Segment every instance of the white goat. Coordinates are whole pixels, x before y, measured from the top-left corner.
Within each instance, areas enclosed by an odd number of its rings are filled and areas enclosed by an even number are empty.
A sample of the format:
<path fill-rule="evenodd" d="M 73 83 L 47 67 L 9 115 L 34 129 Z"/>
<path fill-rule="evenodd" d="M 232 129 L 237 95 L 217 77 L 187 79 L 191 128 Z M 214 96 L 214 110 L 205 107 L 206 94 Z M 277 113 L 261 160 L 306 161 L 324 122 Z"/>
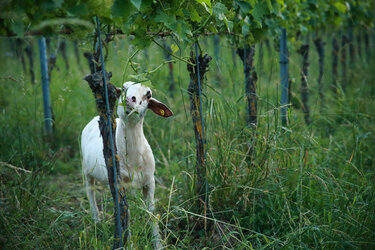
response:
<path fill-rule="evenodd" d="M 143 132 L 143 122 L 147 109 L 151 109 L 155 113 L 163 117 L 169 117 L 173 115 L 172 111 L 165 105 L 152 97 L 151 89 L 138 83 L 130 82 L 125 82 L 123 86 L 123 95 L 120 99 L 117 111 L 119 118 L 116 119 L 116 142 L 117 150 L 120 160 L 120 168 L 121 184 L 127 183 L 137 187 L 142 187 L 147 206 L 150 212 L 154 212 L 154 200 L 155 182 L 154 178 L 155 164 L 154 157 L 151 148 L 146 139 Z M 99 116 L 96 116 L 86 125 L 82 132 L 81 143 L 82 156 L 83 160 L 82 165 L 85 178 L 87 194 L 89 199 L 92 214 L 94 221 L 99 221 L 99 213 L 95 198 L 95 193 L 93 187 L 95 180 L 108 184 L 108 176 L 103 153 L 103 143 L 98 124 Z M 153 237 L 159 236 L 157 224 L 153 224 Z M 125 100 L 126 105 L 123 105 L 123 100 Z M 123 107 L 126 106 L 126 111 Z"/>

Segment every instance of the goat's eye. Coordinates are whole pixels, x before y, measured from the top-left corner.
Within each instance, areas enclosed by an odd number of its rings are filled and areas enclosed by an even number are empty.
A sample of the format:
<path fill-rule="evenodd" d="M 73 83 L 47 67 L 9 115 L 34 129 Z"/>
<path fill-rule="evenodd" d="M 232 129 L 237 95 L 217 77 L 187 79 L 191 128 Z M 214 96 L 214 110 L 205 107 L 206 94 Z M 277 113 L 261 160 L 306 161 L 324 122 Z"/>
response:
<path fill-rule="evenodd" d="M 134 102 L 136 102 L 136 97 L 134 95 L 132 98 L 133 103 Z"/>
<path fill-rule="evenodd" d="M 149 90 L 146 94 L 147 99 L 150 99 L 151 97 L 151 92 Z"/>

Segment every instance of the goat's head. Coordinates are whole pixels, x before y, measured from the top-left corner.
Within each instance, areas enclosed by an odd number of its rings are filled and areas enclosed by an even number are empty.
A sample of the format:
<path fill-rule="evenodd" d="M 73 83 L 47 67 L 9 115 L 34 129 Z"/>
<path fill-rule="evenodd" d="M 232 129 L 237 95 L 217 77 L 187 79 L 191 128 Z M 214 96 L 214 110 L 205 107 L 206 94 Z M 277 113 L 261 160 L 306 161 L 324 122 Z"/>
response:
<path fill-rule="evenodd" d="M 123 85 L 123 93 L 120 99 L 119 104 L 117 111 L 118 114 L 121 119 L 125 120 L 126 116 L 132 117 L 132 119 L 140 120 L 145 116 L 147 109 L 150 109 L 156 114 L 163 117 L 169 117 L 173 115 L 172 111 L 164 104 L 152 97 L 152 92 L 150 88 L 143 85 L 139 83 L 129 82 L 125 82 Z M 136 113 L 139 116 L 132 115 Z"/>

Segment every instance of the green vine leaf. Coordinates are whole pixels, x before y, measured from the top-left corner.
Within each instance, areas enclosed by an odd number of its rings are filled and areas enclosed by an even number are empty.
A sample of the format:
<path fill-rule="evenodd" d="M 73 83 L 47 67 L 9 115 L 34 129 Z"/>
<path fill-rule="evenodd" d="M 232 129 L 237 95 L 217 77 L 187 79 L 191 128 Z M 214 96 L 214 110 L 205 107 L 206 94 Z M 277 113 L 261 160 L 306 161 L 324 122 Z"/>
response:
<path fill-rule="evenodd" d="M 196 2 L 200 3 L 210 15 L 212 15 L 211 0 L 196 0 Z"/>
<path fill-rule="evenodd" d="M 157 14 L 154 19 L 156 22 L 160 22 L 161 23 L 166 27 L 172 30 L 174 29 L 177 21 L 175 16 L 170 16 L 164 13 L 163 11 L 159 10 Z"/>
<path fill-rule="evenodd" d="M 249 25 L 245 24 L 242 26 L 242 34 L 243 36 L 247 36 L 250 32 L 250 28 Z"/>
<path fill-rule="evenodd" d="M 137 10 L 140 10 L 141 8 L 142 0 L 130 0 L 132 4 L 136 7 Z"/>
<path fill-rule="evenodd" d="M 130 1 L 128 0 L 115 0 L 111 9 L 113 17 L 121 17 L 125 18 L 126 21 L 132 9 Z"/>
<path fill-rule="evenodd" d="M 68 12 L 70 16 L 77 16 L 82 15 L 84 16 L 89 14 L 88 7 L 89 6 L 85 3 L 81 3 L 77 5 L 67 9 Z"/>
<path fill-rule="evenodd" d="M 41 4 L 41 8 L 45 11 L 52 11 L 57 8 L 59 8 L 63 5 L 64 1 L 65 0 L 54 0 L 52 1 L 46 1 Z"/>
<path fill-rule="evenodd" d="M 184 13 L 182 9 L 178 9 L 176 12 L 176 16 L 183 17 L 184 17 Z"/>
<path fill-rule="evenodd" d="M 192 8 L 190 11 L 190 17 L 192 21 L 199 23 L 201 22 L 201 18 L 196 10 Z"/>
<path fill-rule="evenodd" d="M 169 47 L 171 47 L 172 53 L 173 54 L 175 54 L 178 50 L 179 52 L 179 47 L 175 44 L 173 44 Z"/>
<path fill-rule="evenodd" d="M 272 5 L 271 0 L 266 0 L 266 3 L 268 8 L 270 12 L 274 12 L 273 6 Z"/>
<path fill-rule="evenodd" d="M 251 8 L 252 10 L 252 5 L 251 7 L 250 3 L 243 1 L 239 1 L 238 4 L 242 13 L 245 14 L 251 13 L 250 12 Z"/>
<path fill-rule="evenodd" d="M 262 20 L 263 16 L 267 14 L 269 11 L 269 10 L 266 3 L 262 1 L 257 3 L 256 3 L 252 12 L 252 17 L 253 15 L 254 20 L 260 23 L 262 22 Z"/>
<path fill-rule="evenodd" d="M 344 4 L 340 2 L 335 2 L 334 5 L 337 10 L 342 13 L 345 13 L 347 8 L 346 8 L 345 4 Z"/>
<path fill-rule="evenodd" d="M 233 23 L 227 19 L 226 15 L 225 15 L 228 11 L 227 7 L 224 4 L 220 3 L 215 3 L 212 10 L 213 10 L 213 13 L 219 21 L 224 21 L 225 24 L 228 31 L 230 32 L 233 28 Z"/>
<path fill-rule="evenodd" d="M 21 20 L 17 20 L 11 24 L 11 30 L 19 36 L 23 36 L 24 34 L 25 27 L 23 21 Z"/>

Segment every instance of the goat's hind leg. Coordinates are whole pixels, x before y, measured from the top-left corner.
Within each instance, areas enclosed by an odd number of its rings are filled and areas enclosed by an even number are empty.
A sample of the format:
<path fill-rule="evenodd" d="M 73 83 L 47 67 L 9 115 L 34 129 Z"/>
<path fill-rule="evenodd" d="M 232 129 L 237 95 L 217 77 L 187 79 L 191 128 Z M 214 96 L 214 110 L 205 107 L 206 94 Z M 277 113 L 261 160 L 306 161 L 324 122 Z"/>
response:
<path fill-rule="evenodd" d="M 152 243 L 155 249 L 160 249 L 162 248 L 161 237 L 159 232 L 158 219 L 153 217 L 155 217 L 154 212 L 155 208 L 154 203 L 155 181 L 153 177 L 150 181 L 143 186 L 143 194 L 146 201 L 147 209 L 152 213 L 152 217 L 150 222 L 152 229 Z"/>
<path fill-rule="evenodd" d="M 91 177 L 87 175 L 85 175 L 85 178 L 86 190 L 90 205 L 91 212 L 92 214 L 93 220 L 95 223 L 99 221 L 100 221 L 99 212 L 97 205 L 95 196 L 95 192 L 94 188 L 95 182 L 94 178 Z"/>

